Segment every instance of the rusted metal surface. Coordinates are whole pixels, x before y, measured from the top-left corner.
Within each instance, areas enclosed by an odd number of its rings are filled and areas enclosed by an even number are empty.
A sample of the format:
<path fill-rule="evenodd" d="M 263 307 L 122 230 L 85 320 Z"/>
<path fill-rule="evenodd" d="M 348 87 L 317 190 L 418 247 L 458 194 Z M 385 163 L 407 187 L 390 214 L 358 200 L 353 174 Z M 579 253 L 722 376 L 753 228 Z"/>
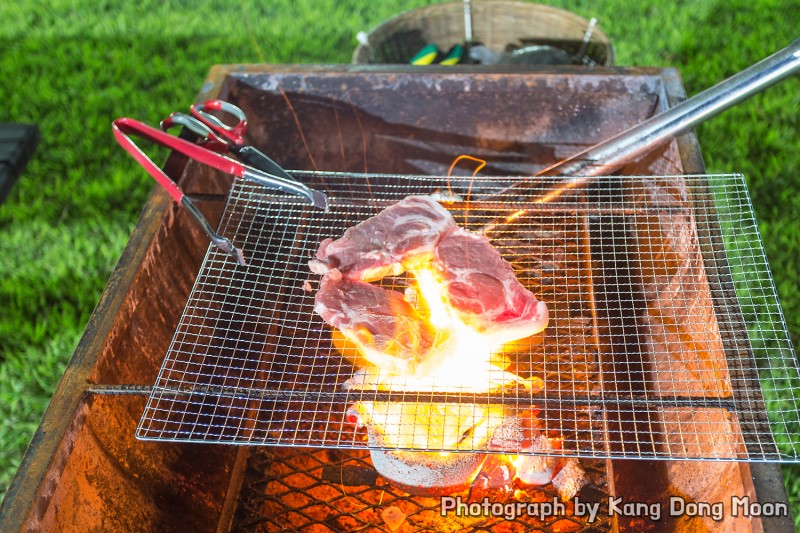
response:
<path fill-rule="evenodd" d="M 741 463 L 739 467 L 746 495 L 756 501 L 788 502 L 780 466 L 774 463 Z M 702 152 L 695 132 L 691 131 L 679 137 L 675 141 L 681 163 L 687 173 L 704 173 L 706 169 L 702 156 Z M 680 74 L 676 69 L 665 69 L 663 74 L 666 100 L 671 107 L 687 99 Z M 754 524 L 754 530 L 785 532 L 793 531 L 794 524 L 791 516 L 777 516 L 775 517 L 762 517 L 759 523 Z M 712 291 L 716 294 L 724 291 L 715 272 L 707 270 Z M 737 300 L 728 288 L 723 292 L 726 296 L 724 302 L 715 298 L 715 304 L 730 305 Z M 698 475 L 714 476 L 714 473 L 701 469 Z M 704 254 L 710 253 L 706 245 L 701 245 L 701 249 Z"/>
<path fill-rule="evenodd" d="M 454 158 L 462 153 L 489 161 L 483 175 L 516 175 L 533 173 L 548 162 L 565 156 L 584 145 L 605 137 L 653 112 L 658 102 L 659 78 L 645 75 L 635 82 L 599 75 L 570 78 L 561 76 L 487 75 L 483 77 L 450 74 L 432 78 L 381 74 L 343 76 L 286 74 L 274 76 L 238 75 L 229 82 L 230 99 L 250 114 L 269 108 L 270 120 L 283 125 L 279 133 L 267 124 L 250 128 L 253 143 L 281 155 L 278 162 L 287 168 L 352 172 L 379 172 L 445 175 Z M 442 100 L 443 94 L 449 95 L 446 106 Z M 533 104 L 530 95 L 537 95 Z"/>
<path fill-rule="evenodd" d="M 455 156 L 465 153 L 493 161 L 484 174 L 519 174 L 533 172 L 649 116 L 666 99 L 670 105 L 684 97 L 676 71 L 651 68 L 485 68 L 463 67 L 420 69 L 391 66 L 296 66 L 235 65 L 214 67 L 197 100 L 220 96 L 242 107 L 251 118 L 251 143 L 288 168 L 444 174 Z M 133 440 L 133 426 L 143 406 L 141 397 L 92 397 L 89 388 L 126 384 L 151 385 L 178 319 L 206 245 L 160 190 L 151 197 L 58 388 L 0 511 L 0 530 L 13 531 L 92 524 L 106 531 L 125 531 L 145 523 L 163 531 L 188 526 L 197 531 L 226 531 L 240 502 L 239 484 L 257 483 L 245 455 L 234 448 L 197 447 L 183 444 L 146 444 Z M 720 495 L 711 488 L 723 486 L 727 494 L 753 494 L 763 500 L 786 501 L 776 466 L 717 463 L 661 463 L 658 468 L 647 462 L 606 461 L 607 493 L 634 496 L 638 482 L 647 480 L 647 496 L 659 501 L 668 494 L 682 494 L 693 500 Z M 653 174 L 703 171 L 699 147 L 691 133 L 622 172 Z M 207 214 L 220 211 L 231 180 L 171 156 L 167 168 L 189 195 L 210 195 Z M 744 530 L 793 531 L 790 519 L 745 523 L 707 521 L 648 523 L 614 522 L 611 527 L 623 530 L 711 531 Z"/>
<path fill-rule="evenodd" d="M 130 441 L 137 414 L 143 408 L 143 399 L 136 397 L 121 398 L 99 395 L 86 398 L 84 423 L 75 431 L 75 446 L 60 475 L 51 497 L 51 504 L 42 509 L 34 528 L 43 531 L 67 531 L 79 529 L 85 531 L 170 531 L 203 530 L 218 520 L 231 467 L 231 448 L 219 446 L 204 447 L 181 445 L 161 446 Z"/>

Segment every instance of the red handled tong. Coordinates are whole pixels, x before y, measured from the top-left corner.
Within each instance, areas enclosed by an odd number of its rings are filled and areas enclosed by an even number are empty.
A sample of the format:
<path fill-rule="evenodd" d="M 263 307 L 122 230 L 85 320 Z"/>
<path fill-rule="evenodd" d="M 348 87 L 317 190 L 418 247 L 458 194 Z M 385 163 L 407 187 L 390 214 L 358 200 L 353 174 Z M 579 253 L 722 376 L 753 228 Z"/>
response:
<path fill-rule="evenodd" d="M 228 239 L 217 234 L 189 197 L 185 196 L 176 183 L 137 146 L 130 136 L 136 136 L 173 150 L 210 167 L 235 176 L 253 181 L 268 187 L 304 197 L 315 207 L 327 210 L 327 198 L 324 193 L 312 189 L 293 179 L 288 179 L 251 167 L 204 147 L 174 136 L 130 118 L 119 118 L 112 123 L 112 131 L 117 141 L 170 195 L 174 200 L 184 206 L 197 221 L 216 247 L 230 254 L 241 265 L 245 265 L 244 257 L 240 249 L 236 248 Z"/>

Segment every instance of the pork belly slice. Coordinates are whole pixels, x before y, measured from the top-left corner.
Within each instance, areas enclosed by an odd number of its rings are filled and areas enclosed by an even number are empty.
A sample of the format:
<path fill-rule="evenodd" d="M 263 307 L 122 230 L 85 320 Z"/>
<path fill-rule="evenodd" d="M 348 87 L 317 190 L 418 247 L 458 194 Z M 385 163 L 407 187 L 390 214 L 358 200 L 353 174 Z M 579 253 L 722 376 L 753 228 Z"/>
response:
<path fill-rule="evenodd" d="M 343 277 L 363 281 L 374 281 L 390 275 L 398 275 L 414 264 L 427 262 L 432 258 L 436 244 L 447 231 L 457 226 L 449 212 L 430 196 L 409 196 L 359 224 L 346 230 L 342 237 L 336 240 L 326 238 L 320 245 L 315 258 L 309 264 L 311 270 L 318 274 L 324 274 L 334 268 L 339 270 Z"/>
<path fill-rule="evenodd" d="M 357 346 L 364 358 L 372 364 L 388 371 L 402 375 L 413 374 L 426 362 L 426 357 L 435 351 L 437 333 L 427 320 L 404 299 L 402 293 L 359 281 L 347 279 L 336 269 L 332 269 L 323 278 L 315 298 L 315 310 L 327 323 L 336 328 Z"/>
<path fill-rule="evenodd" d="M 548 311 L 545 303 L 540 301 L 518 281 L 510 264 L 502 258 L 500 254 L 485 237 L 470 232 L 456 226 L 448 232 L 437 245 L 434 261 L 439 276 L 447 286 L 446 298 L 461 320 L 473 329 L 490 336 L 498 343 L 505 343 L 524 338 L 540 332 L 548 325 Z"/>

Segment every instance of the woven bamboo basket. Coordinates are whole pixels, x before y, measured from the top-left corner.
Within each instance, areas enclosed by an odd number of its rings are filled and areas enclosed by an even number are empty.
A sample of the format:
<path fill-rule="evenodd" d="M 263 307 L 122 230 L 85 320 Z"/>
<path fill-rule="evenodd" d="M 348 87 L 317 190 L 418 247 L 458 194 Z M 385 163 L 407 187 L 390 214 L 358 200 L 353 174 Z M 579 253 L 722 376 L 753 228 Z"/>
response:
<path fill-rule="evenodd" d="M 614 48 L 605 34 L 595 25 L 588 44 L 583 47 L 583 40 L 590 22 L 570 12 L 545 5 L 527 2 L 492 0 L 476 1 L 471 2 L 473 42 L 484 44 L 493 52 L 501 53 L 513 48 L 534 45 L 549 45 L 563 50 L 574 57 L 576 64 L 614 65 Z M 465 42 L 465 18 L 463 1 L 431 5 L 403 13 L 388 20 L 368 33 L 368 45 L 359 44 L 354 52 L 352 62 L 356 64 L 406 64 L 426 44 L 433 43 L 443 50 Z"/>

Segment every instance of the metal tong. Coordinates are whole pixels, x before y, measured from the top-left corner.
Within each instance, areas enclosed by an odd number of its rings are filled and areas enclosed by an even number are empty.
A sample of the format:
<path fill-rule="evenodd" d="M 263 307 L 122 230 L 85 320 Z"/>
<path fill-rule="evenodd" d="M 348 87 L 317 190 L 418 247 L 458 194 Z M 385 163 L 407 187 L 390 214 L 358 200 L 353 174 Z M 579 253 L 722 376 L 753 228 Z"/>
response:
<path fill-rule="evenodd" d="M 112 123 L 112 131 L 117 141 L 170 195 L 174 200 L 184 206 L 200 225 L 216 247 L 232 256 L 238 264 L 245 266 L 245 260 L 241 249 L 237 248 L 226 238 L 216 233 L 191 200 L 166 173 L 147 156 L 130 137 L 136 136 L 171 149 L 199 162 L 226 173 L 261 184 L 267 187 L 297 195 L 307 199 L 309 204 L 321 209 L 327 210 L 327 198 L 324 193 L 310 188 L 292 178 L 275 163 L 259 152 L 268 162 L 260 160 L 265 168 L 276 168 L 289 179 L 278 176 L 270 172 L 248 166 L 208 148 L 190 142 L 130 118 L 119 118 Z M 213 140 L 221 142 L 215 134 Z M 181 123 L 173 119 L 172 123 Z"/>

